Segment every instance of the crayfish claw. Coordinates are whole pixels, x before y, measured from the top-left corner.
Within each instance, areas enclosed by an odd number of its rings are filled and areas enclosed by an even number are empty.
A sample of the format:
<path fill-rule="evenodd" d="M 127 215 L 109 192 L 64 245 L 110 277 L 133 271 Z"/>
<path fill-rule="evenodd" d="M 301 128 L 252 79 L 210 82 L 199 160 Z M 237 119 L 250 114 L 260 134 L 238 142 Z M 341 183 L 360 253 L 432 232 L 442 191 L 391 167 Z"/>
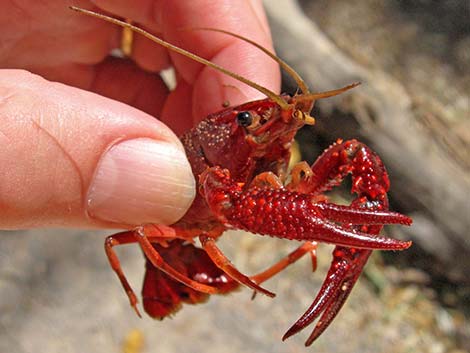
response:
<path fill-rule="evenodd" d="M 361 272 L 371 252 L 370 250 L 361 250 L 350 248 L 336 247 L 334 251 L 334 257 L 326 278 L 320 290 L 312 304 L 306 311 L 289 329 L 284 335 L 282 341 L 299 332 L 309 325 L 321 315 L 321 317 L 305 344 L 307 346 L 311 345 L 331 323 L 338 313 L 349 295 Z"/>
<path fill-rule="evenodd" d="M 412 219 L 406 215 L 386 210 L 381 210 L 339 205 L 326 202 L 320 202 L 315 205 L 317 210 L 327 219 L 343 223 L 377 225 L 391 224 L 412 225 Z"/>
<path fill-rule="evenodd" d="M 319 230 L 312 240 L 320 240 L 340 246 L 374 250 L 403 250 L 408 248 L 412 245 L 412 241 L 403 241 L 391 238 L 378 236 L 364 232 L 347 228 L 325 220 L 318 220 Z"/>
<path fill-rule="evenodd" d="M 353 282 L 345 281 L 339 290 L 336 291 L 336 295 L 334 299 L 330 303 L 323 313 L 320 319 L 316 325 L 313 331 L 305 343 L 305 346 L 309 346 L 327 329 L 330 324 L 334 319 L 339 312 L 349 295 L 351 291 L 355 281 Z"/>
<path fill-rule="evenodd" d="M 322 313 L 335 296 L 335 295 L 342 285 L 343 281 L 348 269 L 348 265 L 344 263 L 337 265 L 337 271 L 326 280 L 323 284 L 317 296 L 311 305 L 307 310 L 294 324 L 286 333 L 283 337 L 284 340 L 297 333 L 310 324 Z"/>

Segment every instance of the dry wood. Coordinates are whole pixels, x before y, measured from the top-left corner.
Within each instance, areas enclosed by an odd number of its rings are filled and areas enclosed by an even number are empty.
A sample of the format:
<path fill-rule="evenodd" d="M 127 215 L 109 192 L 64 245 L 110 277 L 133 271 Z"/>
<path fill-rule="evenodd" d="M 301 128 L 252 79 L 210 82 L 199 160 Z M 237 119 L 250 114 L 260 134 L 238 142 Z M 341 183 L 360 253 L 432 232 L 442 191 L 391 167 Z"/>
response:
<path fill-rule="evenodd" d="M 353 115 L 359 124 L 361 135 L 382 157 L 393 178 L 392 196 L 401 206 L 403 211 L 410 213 L 415 219 L 415 224 L 404 232 L 424 249 L 444 263 L 449 274 L 470 280 L 470 272 L 463 270 L 470 267 L 470 160 L 468 144 L 446 128 L 446 122 L 440 118 L 439 111 L 435 109 L 435 114 L 426 114 L 424 118 L 416 113 L 416 103 L 401 83 L 386 73 L 362 66 L 346 55 L 305 15 L 296 1 L 265 1 L 272 28 L 276 47 L 280 56 L 296 69 L 314 91 L 326 90 L 359 80 L 364 84 L 353 91 L 348 98 L 341 97 L 318 102 L 323 112 L 337 106 Z"/>

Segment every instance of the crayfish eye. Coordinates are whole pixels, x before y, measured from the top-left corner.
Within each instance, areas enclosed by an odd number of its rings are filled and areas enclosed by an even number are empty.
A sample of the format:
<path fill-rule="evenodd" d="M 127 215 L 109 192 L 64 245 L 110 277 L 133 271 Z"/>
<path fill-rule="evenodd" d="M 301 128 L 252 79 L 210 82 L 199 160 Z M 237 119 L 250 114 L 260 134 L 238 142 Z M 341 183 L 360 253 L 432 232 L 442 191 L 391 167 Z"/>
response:
<path fill-rule="evenodd" d="M 249 126 L 252 124 L 253 118 L 250 112 L 246 111 L 242 111 L 237 114 L 236 119 L 238 125 L 245 127 Z"/>

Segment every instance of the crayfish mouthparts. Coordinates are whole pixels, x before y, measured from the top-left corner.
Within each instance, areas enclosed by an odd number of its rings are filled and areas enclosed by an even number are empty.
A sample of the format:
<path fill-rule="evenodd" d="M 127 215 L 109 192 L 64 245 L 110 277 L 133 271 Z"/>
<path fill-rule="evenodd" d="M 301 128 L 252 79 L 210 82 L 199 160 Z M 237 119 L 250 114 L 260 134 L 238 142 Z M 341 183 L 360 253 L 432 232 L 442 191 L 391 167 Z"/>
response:
<path fill-rule="evenodd" d="M 315 125 L 315 118 L 304 112 L 300 110 L 295 110 L 293 114 L 293 118 L 304 123 L 306 125 Z"/>

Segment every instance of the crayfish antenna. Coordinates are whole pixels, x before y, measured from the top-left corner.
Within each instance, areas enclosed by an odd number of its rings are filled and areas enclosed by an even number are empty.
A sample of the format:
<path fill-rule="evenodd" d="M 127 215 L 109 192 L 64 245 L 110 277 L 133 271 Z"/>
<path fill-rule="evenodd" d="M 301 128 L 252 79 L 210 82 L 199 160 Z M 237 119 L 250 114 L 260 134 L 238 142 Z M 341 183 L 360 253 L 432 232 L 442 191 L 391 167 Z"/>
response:
<path fill-rule="evenodd" d="M 212 28 L 201 27 L 199 28 L 191 28 L 191 30 L 201 30 L 217 32 L 226 34 L 233 37 L 237 38 L 250 44 L 254 46 L 259 49 L 275 61 L 293 78 L 299 87 L 303 94 L 309 94 L 310 92 L 308 86 L 298 73 L 288 64 L 283 60 L 273 53 L 264 47 L 248 38 L 225 30 Z"/>
<path fill-rule="evenodd" d="M 332 97 L 340 94 L 351 89 L 356 87 L 362 83 L 360 82 L 356 82 L 341 88 L 333 90 L 323 92 L 304 94 L 299 95 L 295 97 L 296 102 L 301 102 L 305 101 L 308 102 L 313 101 L 324 98 Z"/>
<path fill-rule="evenodd" d="M 276 102 L 283 110 L 287 110 L 291 107 L 283 98 L 272 91 L 254 82 L 243 77 L 220 66 L 195 54 L 189 52 L 157 37 L 139 27 L 135 26 L 131 24 L 106 15 L 74 6 L 70 6 L 69 8 L 77 12 L 106 21 L 131 30 L 170 50 L 223 73 L 255 89 L 264 94 L 269 98 Z"/>

